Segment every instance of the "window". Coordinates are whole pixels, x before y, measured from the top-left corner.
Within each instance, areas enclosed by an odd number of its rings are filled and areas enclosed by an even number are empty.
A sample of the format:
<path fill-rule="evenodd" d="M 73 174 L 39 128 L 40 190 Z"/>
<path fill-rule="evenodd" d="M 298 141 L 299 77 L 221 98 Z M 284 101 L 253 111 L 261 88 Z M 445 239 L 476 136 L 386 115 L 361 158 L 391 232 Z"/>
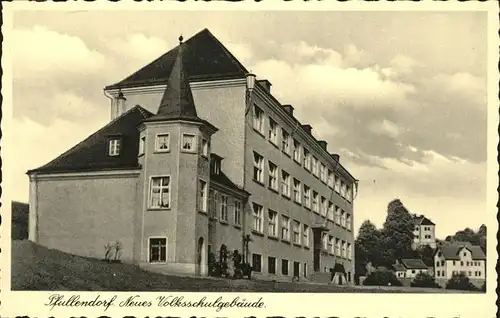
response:
<path fill-rule="evenodd" d="M 419 239 L 419 235 L 415 235 L 414 237 L 415 239 Z"/>
<path fill-rule="evenodd" d="M 352 258 L 352 248 L 351 243 L 347 243 L 347 259 L 351 260 Z"/>
<path fill-rule="evenodd" d="M 313 156 L 312 161 L 312 172 L 314 176 L 319 177 L 318 164 L 318 160 L 317 158 Z"/>
<path fill-rule="evenodd" d="M 253 253 L 252 256 L 252 267 L 253 271 L 257 272 L 261 272 L 261 256 L 262 255 Z"/>
<path fill-rule="evenodd" d="M 166 262 L 166 250 L 167 252 L 166 245 L 167 239 L 165 238 L 150 238 L 149 241 L 149 262 L 151 263 Z"/>
<path fill-rule="evenodd" d="M 290 136 L 288 132 L 284 129 L 282 129 L 282 151 L 286 153 L 286 154 L 290 154 Z"/>
<path fill-rule="evenodd" d="M 209 148 L 209 144 L 207 139 L 203 138 L 201 140 L 202 151 L 202 155 L 206 157 L 208 157 Z"/>
<path fill-rule="evenodd" d="M 288 275 L 288 260 L 284 259 L 282 261 L 282 275 Z"/>
<path fill-rule="evenodd" d="M 328 252 L 332 253 L 333 255 L 334 251 L 334 238 L 333 236 L 329 236 L 328 241 Z"/>
<path fill-rule="evenodd" d="M 305 246 L 309 246 L 309 229 L 308 225 L 304 224 L 303 227 L 303 245 Z"/>
<path fill-rule="evenodd" d="M 285 171 L 283 169 L 281 174 L 282 176 L 282 194 L 288 197 L 290 197 L 290 175 Z"/>
<path fill-rule="evenodd" d="M 468 255 L 467 254 L 465 251 L 463 254 L 464 257 Z"/>
<path fill-rule="evenodd" d="M 207 184 L 205 181 L 201 180 L 199 182 L 200 186 L 199 209 L 204 212 L 208 211 L 207 210 Z"/>
<path fill-rule="evenodd" d="M 349 214 L 347 214 L 346 219 L 346 227 L 349 231 L 351 228 L 351 215 Z"/>
<path fill-rule="evenodd" d="M 418 231 L 419 229 L 418 225 L 417 227 L 416 225 L 414 231 Z"/>
<path fill-rule="evenodd" d="M 346 258 L 347 244 L 345 241 L 342 241 L 342 257 Z"/>
<path fill-rule="evenodd" d="M 300 143 L 296 140 L 294 138 L 293 143 L 293 157 L 296 162 L 300 164 L 301 162 L 301 148 Z"/>
<path fill-rule="evenodd" d="M 295 202 L 300 203 L 301 203 L 301 185 L 300 181 L 294 178 L 293 181 L 293 198 Z"/>
<path fill-rule="evenodd" d="M 183 134 L 182 139 L 182 151 L 187 152 L 196 152 L 196 136 L 191 134 Z"/>
<path fill-rule="evenodd" d="M 150 208 L 170 208 L 170 177 L 166 176 L 164 177 L 152 177 L 151 181 L 150 196 Z"/>
<path fill-rule="evenodd" d="M 306 208 L 310 208 L 311 206 L 311 189 L 306 185 L 304 185 L 304 204 Z"/>
<path fill-rule="evenodd" d="M 334 206 L 332 202 L 329 202 L 328 205 L 328 209 L 327 218 L 333 222 L 334 220 Z"/>
<path fill-rule="evenodd" d="M 217 195 L 218 195 L 217 191 L 210 190 L 209 193 L 209 215 L 214 218 L 216 217 L 217 205 Z"/>
<path fill-rule="evenodd" d="M 276 165 L 270 161 L 268 161 L 269 175 L 268 177 L 269 181 L 269 187 L 274 190 L 278 191 L 278 169 Z"/>
<path fill-rule="evenodd" d="M 276 272 L 276 258 L 274 257 L 268 257 L 268 273 L 273 274 L 277 273 Z"/>
<path fill-rule="evenodd" d="M 346 226 L 346 215 L 345 211 L 342 211 L 341 214 L 341 226 L 345 228 Z"/>
<path fill-rule="evenodd" d="M 108 152 L 109 156 L 118 156 L 120 152 L 121 140 L 117 138 L 115 138 L 109 140 L 109 150 Z"/>
<path fill-rule="evenodd" d="M 319 204 L 318 200 L 319 202 L 318 193 L 314 191 L 313 190 L 312 207 L 313 211 L 315 212 L 319 212 Z"/>
<path fill-rule="evenodd" d="M 445 260 L 441 261 L 441 266 L 445 266 L 445 261 L 443 261 Z"/>
<path fill-rule="evenodd" d="M 323 231 L 322 236 L 322 246 L 323 250 L 327 250 L 328 248 L 328 236 Z"/>
<path fill-rule="evenodd" d="M 342 198 L 345 198 L 346 192 L 346 186 L 344 182 L 342 180 L 341 183 L 340 194 Z"/>
<path fill-rule="evenodd" d="M 276 145 L 278 144 L 278 124 L 271 118 L 269 118 L 269 133 L 268 135 L 269 141 Z"/>
<path fill-rule="evenodd" d="M 307 277 L 307 263 L 303 263 L 303 276 L 306 277 Z"/>
<path fill-rule="evenodd" d="M 255 105 L 254 104 L 253 111 L 253 127 L 254 129 L 262 134 L 264 134 L 264 112 L 259 108 Z"/>
<path fill-rule="evenodd" d="M 255 152 L 254 153 L 254 159 L 253 163 L 254 167 L 253 179 L 258 182 L 262 183 L 264 182 L 263 165 L 263 157 L 259 154 Z"/>
<path fill-rule="evenodd" d="M 335 246 L 336 252 L 335 254 L 338 256 L 342 255 L 341 254 L 341 243 L 340 239 L 336 238 Z"/>
<path fill-rule="evenodd" d="M 241 225 L 241 220 L 242 206 L 242 202 L 238 200 L 235 200 L 234 203 L 234 224 L 237 225 Z"/>
<path fill-rule="evenodd" d="M 276 212 L 272 210 L 268 210 L 268 233 L 270 236 L 277 237 L 277 212 Z"/>
<path fill-rule="evenodd" d="M 351 202 L 352 198 L 352 190 L 348 185 L 346 188 L 346 200 L 349 202 Z"/>
<path fill-rule="evenodd" d="M 454 259 L 453 264 L 454 267 L 456 265 L 456 261 Z"/>
<path fill-rule="evenodd" d="M 311 155 L 309 151 L 305 148 L 303 148 L 304 156 L 304 168 L 309 171 L 311 170 Z"/>
<path fill-rule="evenodd" d="M 290 239 L 290 219 L 286 216 L 282 215 L 281 220 L 281 239 L 284 240 L 289 241 Z"/>
<path fill-rule="evenodd" d="M 300 222 L 294 220 L 293 225 L 293 243 L 298 244 L 300 244 L 301 237 L 300 230 L 301 229 Z"/>
<path fill-rule="evenodd" d="M 137 154 L 141 155 L 145 153 L 145 145 L 146 137 L 144 136 L 142 136 L 139 141 L 139 153 Z"/>
<path fill-rule="evenodd" d="M 327 183 L 327 172 L 326 172 L 327 170 L 325 166 L 321 163 L 320 164 L 320 178 L 322 182 Z"/>
<path fill-rule="evenodd" d="M 464 262 L 462 260 L 460 263 L 460 266 L 463 266 Z"/>
<path fill-rule="evenodd" d="M 329 169 L 328 171 L 328 176 L 327 185 L 331 188 L 333 189 L 334 187 L 334 175 Z"/>
<path fill-rule="evenodd" d="M 257 232 L 262 233 L 263 231 L 263 225 L 262 221 L 263 215 L 263 208 L 262 206 L 255 203 L 253 203 L 253 230 Z"/>
<path fill-rule="evenodd" d="M 227 222 L 228 220 L 228 198 L 226 195 L 222 195 L 221 193 L 220 215 L 221 221 Z"/>
<path fill-rule="evenodd" d="M 169 138 L 169 134 L 158 134 L 157 136 L 156 134 L 155 151 L 160 152 L 164 152 L 169 151 L 169 147 L 170 143 L 169 144 L 170 139 Z"/>
<path fill-rule="evenodd" d="M 338 193 L 340 193 L 341 181 L 339 177 L 337 176 L 335 176 L 335 188 L 334 190 Z"/>
<path fill-rule="evenodd" d="M 340 218 L 341 216 L 341 210 L 337 205 L 335 213 L 335 223 L 339 225 L 341 224 Z"/>
<path fill-rule="evenodd" d="M 326 217 L 327 213 L 328 205 L 327 200 L 323 197 L 321 197 L 321 215 L 325 217 Z"/>

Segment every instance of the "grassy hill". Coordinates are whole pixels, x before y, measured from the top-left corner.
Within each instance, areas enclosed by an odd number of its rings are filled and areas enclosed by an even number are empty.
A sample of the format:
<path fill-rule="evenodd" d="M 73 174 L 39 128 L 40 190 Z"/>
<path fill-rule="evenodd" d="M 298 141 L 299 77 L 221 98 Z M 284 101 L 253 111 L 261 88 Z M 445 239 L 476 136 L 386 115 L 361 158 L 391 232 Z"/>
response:
<path fill-rule="evenodd" d="M 445 292 L 444 290 L 397 287 L 379 287 L 357 286 L 353 287 L 299 283 L 276 282 L 253 280 L 239 280 L 191 277 L 168 276 L 144 271 L 133 265 L 116 263 L 110 264 L 99 260 L 81 257 L 46 248 L 25 240 L 12 242 L 12 290 L 31 290 L 112 291 L 197 291 L 220 292 L 376 292 L 410 292 L 414 293 L 431 292 Z"/>

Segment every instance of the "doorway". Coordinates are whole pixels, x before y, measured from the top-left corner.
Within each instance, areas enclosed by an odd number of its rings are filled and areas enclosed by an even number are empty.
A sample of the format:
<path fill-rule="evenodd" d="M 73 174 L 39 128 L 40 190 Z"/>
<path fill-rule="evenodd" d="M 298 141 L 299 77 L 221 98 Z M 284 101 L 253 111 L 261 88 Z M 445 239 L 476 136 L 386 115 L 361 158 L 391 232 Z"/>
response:
<path fill-rule="evenodd" d="M 205 249 L 204 238 L 200 237 L 198 241 L 197 248 L 197 255 L 196 274 L 199 275 L 206 275 L 206 271 L 207 265 Z"/>

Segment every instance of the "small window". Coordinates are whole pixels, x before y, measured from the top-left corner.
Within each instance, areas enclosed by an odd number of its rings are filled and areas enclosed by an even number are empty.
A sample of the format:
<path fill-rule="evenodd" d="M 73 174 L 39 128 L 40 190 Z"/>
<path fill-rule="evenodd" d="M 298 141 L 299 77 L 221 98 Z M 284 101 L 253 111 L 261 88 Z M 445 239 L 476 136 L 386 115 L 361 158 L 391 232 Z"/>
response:
<path fill-rule="evenodd" d="M 304 224 L 303 225 L 303 245 L 305 246 L 309 246 L 309 229 L 308 225 Z"/>
<path fill-rule="evenodd" d="M 281 221 L 281 239 L 284 240 L 289 241 L 290 239 L 290 219 L 286 216 L 283 215 Z"/>
<path fill-rule="evenodd" d="M 203 138 L 201 139 L 202 151 L 202 155 L 206 157 L 208 157 L 209 149 L 209 144 L 207 139 Z"/>
<path fill-rule="evenodd" d="M 196 136 L 191 134 L 183 134 L 182 139 L 182 151 L 187 152 L 196 152 Z"/>
<path fill-rule="evenodd" d="M 268 273 L 271 274 L 276 274 L 276 258 L 274 257 L 268 257 Z"/>
<path fill-rule="evenodd" d="M 311 206 L 311 188 L 306 185 L 304 185 L 304 204 L 306 208 L 310 208 Z"/>
<path fill-rule="evenodd" d="M 294 138 L 293 143 L 294 146 L 293 151 L 293 157 L 296 162 L 300 164 L 301 162 L 301 148 L 300 143 L 296 140 Z"/>
<path fill-rule="evenodd" d="M 121 144 L 121 140 L 117 138 L 115 138 L 109 140 L 109 153 L 108 151 L 109 156 L 118 156 L 120 153 Z"/>
<path fill-rule="evenodd" d="M 276 191 L 280 190 L 278 188 L 278 169 L 276 165 L 270 161 L 268 161 L 268 169 L 269 187 L 274 190 Z"/>
<path fill-rule="evenodd" d="M 289 265 L 288 264 L 288 260 L 284 259 L 282 261 L 282 275 L 288 275 L 288 269 Z"/>
<path fill-rule="evenodd" d="M 277 226 L 278 228 L 277 219 L 277 212 L 274 211 L 269 209 L 268 212 L 268 235 L 273 237 L 277 237 Z"/>
<path fill-rule="evenodd" d="M 226 222 L 228 221 L 228 196 L 224 195 L 221 194 L 220 214 L 221 221 Z"/>
<path fill-rule="evenodd" d="M 262 258 L 260 254 L 254 254 L 256 253 L 252 254 L 252 267 L 253 271 L 257 272 L 261 272 L 261 258 Z"/>
<path fill-rule="evenodd" d="M 264 133 L 264 112 L 258 107 L 254 105 L 253 110 L 253 128 L 257 131 L 262 134 Z"/>
<path fill-rule="evenodd" d="M 151 263 L 166 262 L 166 238 L 150 238 L 149 241 L 149 262 Z"/>
<path fill-rule="evenodd" d="M 269 118 L 269 133 L 268 135 L 269 141 L 276 145 L 278 144 L 278 124 L 271 118 Z"/>
<path fill-rule="evenodd" d="M 283 169 L 281 174 L 282 176 L 282 194 L 286 196 L 286 197 L 290 197 L 290 175 L 285 171 Z"/>
<path fill-rule="evenodd" d="M 146 137 L 144 136 L 142 136 L 139 141 L 139 152 L 138 154 L 139 156 L 144 154 L 145 152 L 145 145 Z"/>
<path fill-rule="evenodd" d="M 281 137 L 282 143 L 282 151 L 287 154 L 290 154 L 290 136 L 288 132 L 286 130 L 282 129 L 282 139 Z"/>
<path fill-rule="evenodd" d="M 256 181 L 262 184 L 264 183 L 264 175 L 263 171 L 264 159 L 261 155 L 255 152 L 253 158 L 254 156 L 253 164 L 254 168 L 253 177 L 254 181 Z"/>
<path fill-rule="evenodd" d="M 234 205 L 235 203 L 234 212 L 234 224 L 237 225 L 241 225 L 241 220 L 242 206 L 242 202 L 238 200 L 235 200 Z"/>
<path fill-rule="evenodd" d="M 301 226 L 299 221 L 294 220 L 293 223 L 293 243 L 298 244 L 300 244 L 301 239 L 301 235 L 300 230 L 301 232 Z"/>
<path fill-rule="evenodd" d="M 170 147 L 170 141 L 169 134 L 158 134 L 156 137 L 156 146 L 155 148 L 157 152 L 165 152 L 169 151 Z"/>
<path fill-rule="evenodd" d="M 257 232 L 262 234 L 263 230 L 263 207 L 257 203 L 253 203 L 252 207 L 253 209 L 253 220 L 252 229 Z"/>
<path fill-rule="evenodd" d="M 301 203 L 301 196 L 302 198 L 301 189 L 301 185 L 300 181 L 294 178 L 293 181 L 293 198 L 295 202 L 300 203 Z"/>
<path fill-rule="evenodd" d="M 207 212 L 207 189 L 208 187 L 206 182 L 202 180 L 201 179 L 199 183 L 200 185 L 200 194 L 199 209 L 204 212 Z"/>

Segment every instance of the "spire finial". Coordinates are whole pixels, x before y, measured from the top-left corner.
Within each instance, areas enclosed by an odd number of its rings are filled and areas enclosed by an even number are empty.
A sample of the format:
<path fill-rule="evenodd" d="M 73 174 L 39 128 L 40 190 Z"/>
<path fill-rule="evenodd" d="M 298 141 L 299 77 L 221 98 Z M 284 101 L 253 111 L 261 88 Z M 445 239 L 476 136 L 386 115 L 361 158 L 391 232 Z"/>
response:
<path fill-rule="evenodd" d="M 184 39 L 182 35 L 183 34 L 181 34 L 178 39 L 179 40 L 179 44 L 182 44 L 183 43 L 183 39 Z"/>

